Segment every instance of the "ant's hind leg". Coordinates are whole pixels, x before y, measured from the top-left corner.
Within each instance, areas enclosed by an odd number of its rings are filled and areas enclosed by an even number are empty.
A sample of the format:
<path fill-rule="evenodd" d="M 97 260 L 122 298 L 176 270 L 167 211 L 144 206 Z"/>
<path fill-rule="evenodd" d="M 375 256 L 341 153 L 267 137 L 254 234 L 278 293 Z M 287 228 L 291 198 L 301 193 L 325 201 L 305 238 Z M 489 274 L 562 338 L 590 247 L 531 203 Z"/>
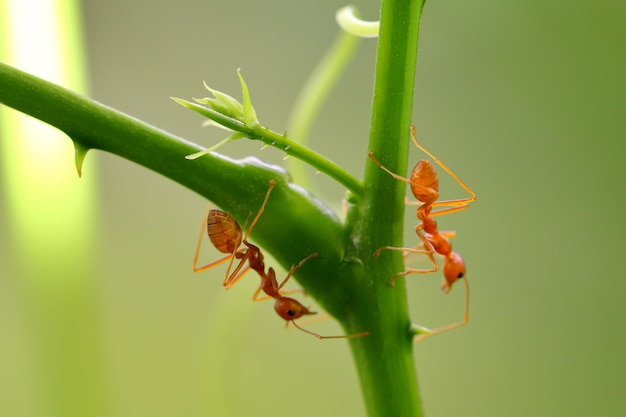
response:
<path fill-rule="evenodd" d="M 396 278 L 412 274 L 424 274 L 438 271 L 438 265 L 434 257 L 434 249 L 431 244 L 418 229 L 417 235 L 423 243 L 415 247 L 411 248 L 397 247 L 385 246 L 375 251 L 373 255 L 374 257 L 378 257 L 384 250 L 389 250 L 402 251 L 405 255 L 412 254 L 422 254 L 427 255 L 432 265 L 432 268 L 425 269 L 407 268 L 405 271 L 394 274 L 390 279 L 390 286 L 394 287 Z"/>
<path fill-rule="evenodd" d="M 463 279 L 466 288 L 465 305 L 463 319 L 459 322 L 440 327 L 435 329 L 430 330 L 426 330 L 419 328 L 420 332 L 414 339 L 415 342 L 420 342 L 427 338 L 431 336 L 449 331 L 460 327 L 464 325 L 468 322 L 469 314 L 469 296 L 470 296 L 468 280 L 464 276 Z"/>
<path fill-rule="evenodd" d="M 424 274 L 438 271 L 438 267 L 435 260 L 434 260 L 433 264 L 433 268 L 429 269 L 421 269 L 407 268 L 405 271 L 397 273 L 392 276 L 390 280 L 390 285 L 392 288 L 395 284 L 395 281 L 398 277 L 405 276 L 412 274 Z"/>
<path fill-rule="evenodd" d="M 357 338 L 367 336 L 369 335 L 369 332 L 367 331 L 346 335 L 342 335 L 324 336 L 309 330 L 296 323 L 295 320 L 292 320 L 287 323 L 290 323 L 299 330 L 303 332 L 311 335 L 318 339 L 334 339 L 353 338 Z"/>
<path fill-rule="evenodd" d="M 250 233 L 258 221 L 264 211 L 271 192 L 276 183 L 273 179 L 269 181 L 269 186 L 264 199 L 261 206 L 258 211 L 255 217 L 247 229 L 243 240 L 246 241 Z"/>
<path fill-rule="evenodd" d="M 278 291 L 282 289 L 282 288 L 296 271 L 301 268 L 304 263 L 313 258 L 314 258 L 318 257 L 318 253 L 314 253 L 310 255 L 301 260 L 297 265 L 292 266 L 292 267 L 287 275 L 280 284 L 277 288 Z"/>

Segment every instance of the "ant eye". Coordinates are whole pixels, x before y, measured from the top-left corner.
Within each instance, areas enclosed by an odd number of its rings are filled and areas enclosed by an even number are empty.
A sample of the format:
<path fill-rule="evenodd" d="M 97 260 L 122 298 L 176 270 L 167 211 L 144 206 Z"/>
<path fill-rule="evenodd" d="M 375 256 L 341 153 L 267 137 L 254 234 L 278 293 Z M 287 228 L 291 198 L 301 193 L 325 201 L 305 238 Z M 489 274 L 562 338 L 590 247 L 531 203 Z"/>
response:
<path fill-rule="evenodd" d="M 296 312 L 293 310 L 288 310 L 287 313 L 288 316 L 292 317 L 296 315 Z"/>
<path fill-rule="evenodd" d="M 457 275 L 457 279 L 459 279 L 463 278 L 464 274 L 465 273 L 461 272 Z"/>

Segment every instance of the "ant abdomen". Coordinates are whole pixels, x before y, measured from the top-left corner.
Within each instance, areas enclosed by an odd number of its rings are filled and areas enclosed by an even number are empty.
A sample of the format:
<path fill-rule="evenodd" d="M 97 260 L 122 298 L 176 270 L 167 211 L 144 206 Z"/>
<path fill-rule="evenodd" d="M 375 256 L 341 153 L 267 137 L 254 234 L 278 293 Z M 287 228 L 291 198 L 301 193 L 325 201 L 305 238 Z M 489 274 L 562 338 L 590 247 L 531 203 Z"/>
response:
<path fill-rule="evenodd" d="M 228 214 L 222 211 L 213 209 L 208 212 L 207 219 L 207 227 L 208 237 L 216 248 L 223 253 L 233 253 L 239 246 L 242 233 L 240 226 L 234 218 Z"/>
<path fill-rule="evenodd" d="M 427 160 L 420 160 L 416 165 L 412 171 L 410 181 L 411 190 L 416 199 L 427 204 L 436 201 L 438 198 L 439 185 L 438 180 L 438 175 L 432 163 Z"/>

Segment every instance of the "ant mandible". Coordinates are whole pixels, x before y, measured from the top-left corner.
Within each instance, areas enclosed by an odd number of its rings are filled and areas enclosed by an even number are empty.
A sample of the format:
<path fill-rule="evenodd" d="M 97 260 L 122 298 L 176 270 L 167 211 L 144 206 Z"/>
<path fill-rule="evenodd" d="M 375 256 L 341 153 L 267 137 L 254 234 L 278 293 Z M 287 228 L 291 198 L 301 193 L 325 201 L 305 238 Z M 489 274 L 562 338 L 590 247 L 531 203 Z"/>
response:
<path fill-rule="evenodd" d="M 282 282 L 278 284 L 275 271 L 271 266 L 266 273 L 263 254 L 259 247 L 246 240 L 263 212 L 271 192 L 276 182 L 270 179 L 270 184 L 261 207 L 244 235 L 237 221 L 227 213 L 219 210 L 209 210 L 206 219 L 207 232 L 211 241 L 219 251 L 229 255 L 200 267 L 196 267 L 205 226 L 205 221 L 203 220 L 193 262 L 194 273 L 204 271 L 231 259 L 224 280 L 224 287 L 229 288 L 233 285 L 247 272 L 251 269 L 257 272 L 262 280 L 253 297 L 253 301 L 259 301 L 271 298 L 275 300 L 274 308 L 279 316 L 300 330 L 319 339 L 350 338 L 365 336 L 368 332 L 355 333 L 350 335 L 324 336 L 306 329 L 297 324 L 295 320 L 305 315 L 312 315 L 317 313 L 311 311 L 294 298 L 283 296 L 289 292 L 281 292 L 282 288 L 296 271 L 307 261 L 318 256 L 317 252 L 311 254 L 292 267 Z M 235 259 L 240 259 L 239 263 L 232 273 L 229 273 Z M 247 259 L 248 266 L 243 268 Z M 260 296 L 262 291 L 267 296 Z M 242 243 L 246 246 L 240 249 Z"/>
<path fill-rule="evenodd" d="M 396 179 L 409 184 L 413 195 L 421 204 L 416 211 L 417 218 L 420 222 L 415 229 L 421 244 L 413 248 L 402 248 L 387 246 L 380 248 L 373 254 L 378 257 L 383 250 L 395 250 L 407 253 L 415 253 L 427 255 L 432 264 L 432 269 L 420 269 L 408 268 L 404 271 L 391 276 L 390 284 L 392 287 L 397 277 L 417 273 L 430 273 L 438 270 L 438 265 L 434 257 L 435 252 L 443 256 L 443 269 L 444 281 L 441 288 L 446 295 L 457 280 L 463 279 L 466 289 L 466 297 L 463 321 L 432 330 L 428 333 L 418 336 L 419 341 L 434 334 L 443 332 L 466 324 L 468 320 L 469 298 L 469 285 L 465 276 L 466 272 L 464 261 L 458 253 L 453 252 L 449 238 L 455 236 L 455 232 L 440 232 L 437 227 L 437 223 L 434 217 L 456 212 L 466 209 L 476 198 L 475 193 L 453 172 L 435 156 L 419 144 L 415 136 L 415 127 L 411 126 L 410 131 L 412 140 L 415 145 L 432 159 L 458 183 L 471 196 L 466 198 L 450 200 L 437 201 L 439 197 L 439 185 L 437 173 L 432 163 L 427 160 L 420 160 L 413 169 L 410 178 L 406 178 L 392 172 L 384 166 L 369 152 L 368 157 L 382 169 Z"/>

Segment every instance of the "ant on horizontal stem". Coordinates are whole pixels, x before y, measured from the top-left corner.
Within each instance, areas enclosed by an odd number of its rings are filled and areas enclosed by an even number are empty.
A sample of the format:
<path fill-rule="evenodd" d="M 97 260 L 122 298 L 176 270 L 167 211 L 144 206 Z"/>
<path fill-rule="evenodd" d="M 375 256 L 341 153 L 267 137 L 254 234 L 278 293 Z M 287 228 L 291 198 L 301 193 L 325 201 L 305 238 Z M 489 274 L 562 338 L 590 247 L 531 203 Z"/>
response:
<path fill-rule="evenodd" d="M 419 161 L 412 170 L 410 178 L 406 178 L 390 171 L 369 152 L 368 157 L 377 165 L 395 179 L 409 184 L 413 195 L 419 202 L 410 204 L 420 204 L 416 211 L 419 222 L 415 230 L 417 235 L 421 242 L 418 246 L 411 248 L 384 246 L 374 252 L 374 256 L 379 256 L 384 250 L 392 250 L 401 251 L 406 254 L 410 253 L 425 254 L 430 260 L 432 267 L 428 269 L 420 269 L 408 268 L 404 271 L 391 276 L 390 284 L 393 287 L 396 277 L 419 273 L 428 273 L 437 271 L 439 267 L 434 257 L 434 252 L 444 257 L 443 268 L 444 281 L 441 288 L 446 295 L 457 280 L 463 279 L 466 289 L 466 295 L 464 315 L 462 321 L 436 329 L 418 336 L 415 340 L 420 341 L 429 336 L 456 328 L 466 324 L 468 320 L 469 298 L 469 285 L 465 276 L 466 270 L 462 257 L 458 253 L 453 252 L 449 238 L 454 236 L 456 232 L 440 232 L 434 217 L 456 212 L 466 209 L 476 198 L 475 193 L 455 174 L 435 156 L 419 144 L 415 136 L 415 127 L 411 126 L 410 132 L 413 143 L 440 166 L 445 171 L 468 193 L 470 197 L 459 199 L 438 201 L 439 195 L 439 185 L 438 176 L 434 166 L 430 161 L 424 159 Z"/>
<path fill-rule="evenodd" d="M 296 271 L 302 267 L 304 263 L 318 256 L 318 253 L 314 253 L 306 257 L 296 265 L 292 266 L 286 277 L 278 284 L 275 271 L 271 266 L 265 273 L 264 257 L 260 248 L 246 240 L 263 212 L 271 192 L 276 183 L 274 180 L 270 180 L 267 192 L 260 208 L 244 235 L 237 221 L 231 215 L 219 210 L 209 210 L 206 217 L 206 226 L 209 239 L 220 252 L 228 254 L 226 256 L 203 266 L 198 267 L 197 263 L 204 232 L 205 224 L 203 220 L 193 261 L 193 269 L 195 273 L 207 270 L 228 260 L 230 261 L 224 280 L 224 286 L 229 289 L 247 272 L 251 269 L 257 272 L 261 279 L 260 285 L 253 295 L 253 301 L 259 301 L 271 298 L 275 300 L 274 306 L 276 313 L 288 323 L 292 324 L 298 329 L 319 339 L 350 338 L 366 336 L 369 332 L 362 332 L 348 335 L 324 336 L 301 327 L 295 320 L 303 316 L 316 314 L 293 298 L 284 296 L 289 292 L 280 292 L 283 287 Z M 235 259 L 240 260 L 232 273 L 230 272 Z M 259 295 L 265 292 L 265 296 Z M 247 260 L 248 265 L 244 266 Z"/>

